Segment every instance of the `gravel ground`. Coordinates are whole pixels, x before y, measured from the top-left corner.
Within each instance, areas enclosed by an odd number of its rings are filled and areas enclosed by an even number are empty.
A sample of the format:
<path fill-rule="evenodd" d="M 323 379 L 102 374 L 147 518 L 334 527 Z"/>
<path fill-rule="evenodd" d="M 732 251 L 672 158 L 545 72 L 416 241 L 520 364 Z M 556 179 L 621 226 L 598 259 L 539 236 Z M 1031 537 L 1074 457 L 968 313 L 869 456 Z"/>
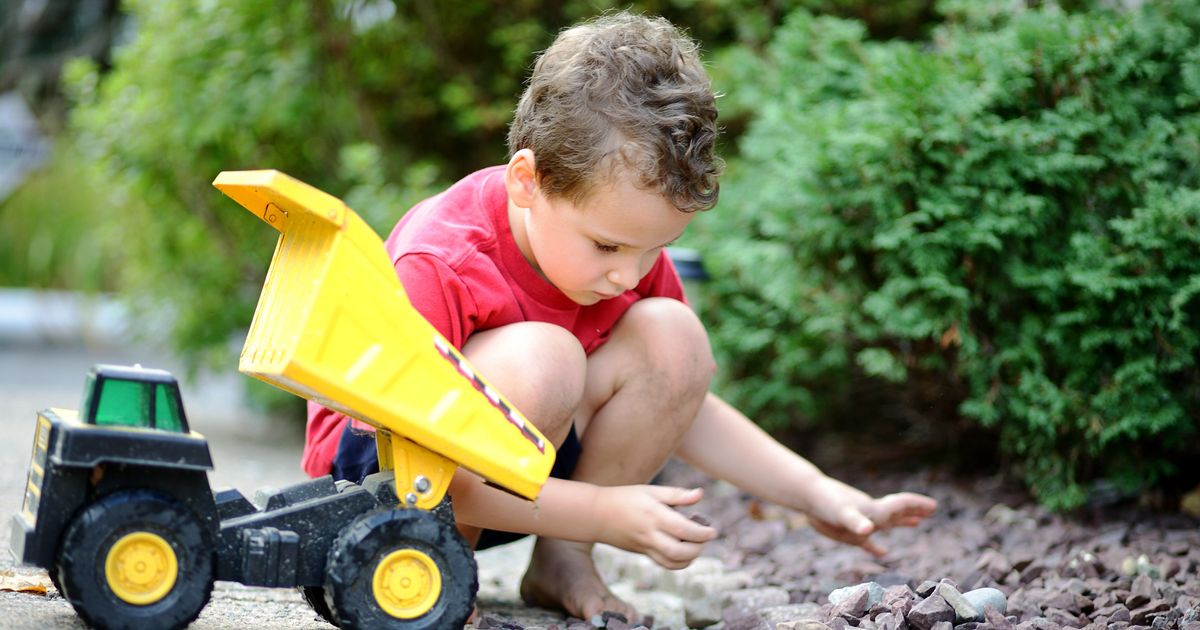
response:
<path fill-rule="evenodd" d="M 848 480 L 876 495 L 903 488 L 923 492 L 939 499 L 939 512 L 920 528 L 889 531 L 877 536 L 890 552 L 883 560 L 825 539 L 808 528 L 802 516 L 755 501 L 725 483 L 716 483 L 679 464 L 668 469 L 664 480 L 682 485 L 705 485 L 709 492 L 695 511 L 705 514 L 723 533 L 690 568 L 679 572 L 664 571 L 645 559 L 609 548 L 598 550 L 602 572 L 616 583 L 617 592 L 654 617 L 653 628 L 723 628 L 727 630 L 845 630 L 848 626 L 871 630 L 1058 630 L 1062 628 L 1173 628 L 1200 629 L 1200 521 L 1180 514 L 1157 513 L 1124 503 L 1064 516 L 1051 514 L 1030 502 L 1022 493 L 994 477 L 964 479 L 933 471 Z M 523 619 L 519 611 L 487 611 L 479 627 L 583 629 L 596 626 L 589 620 Z M 636 623 L 598 619 L 595 624 L 615 629 L 638 627 Z"/>
<path fill-rule="evenodd" d="M 1200 522 L 1178 514 L 1153 513 L 1125 503 L 1067 516 L 1052 515 L 1029 503 L 1021 493 L 992 477 L 965 479 L 934 471 L 846 479 L 876 495 L 905 488 L 926 493 L 940 500 L 939 512 L 919 529 L 888 531 L 878 538 L 891 552 L 882 560 L 817 536 L 798 515 L 754 501 L 728 485 L 716 483 L 679 464 L 664 473 L 667 483 L 706 486 L 706 499 L 692 511 L 704 514 L 723 534 L 685 571 L 665 571 L 642 557 L 606 547 L 597 548 L 598 564 L 616 592 L 653 618 L 653 628 L 685 628 L 843 630 L 852 626 L 869 630 L 1058 630 L 1062 628 L 1200 628 Z M 36 408 L 75 405 L 86 369 L 95 361 L 134 362 L 171 368 L 170 361 L 155 361 L 143 350 L 80 347 L 28 348 L 0 346 L 0 539 L 7 550 L 9 515 L 19 509 Z M 302 480 L 298 467 L 301 433 L 297 424 L 259 416 L 240 407 L 236 375 L 186 380 L 183 392 L 193 426 L 209 437 L 217 467 L 212 484 L 235 486 L 245 491 Z M 529 540 L 480 553 L 480 617 L 474 628 L 581 629 L 596 627 L 591 620 L 571 620 L 557 613 L 521 606 L 516 589 L 531 547 Z M 217 583 L 212 600 L 192 628 L 325 628 L 294 591 Z M 0 551 L 0 627 L 48 630 L 84 627 L 66 601 L 57 595 L 42 572 L 14 566 L 6 551 Z M 594 620 L 611 629 L 637 626 L 614 618 Z M 992 604 L 1003 610 L 991 610 L 976 597 L 994 587 Z M 866 587 L 843 591 L 829 601 L 833 590 L 867 583 Z"/>

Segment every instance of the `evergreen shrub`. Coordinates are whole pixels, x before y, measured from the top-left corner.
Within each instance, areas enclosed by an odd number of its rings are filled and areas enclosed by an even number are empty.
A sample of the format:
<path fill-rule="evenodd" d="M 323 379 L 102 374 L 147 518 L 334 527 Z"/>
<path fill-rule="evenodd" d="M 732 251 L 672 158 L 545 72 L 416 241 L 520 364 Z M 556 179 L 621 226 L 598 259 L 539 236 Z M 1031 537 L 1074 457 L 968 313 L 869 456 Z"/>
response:
<path fill-rule="evenodd" d="M 867 41 L 859 23 L 797 12 L 790 15 L 761 57 L 736 56 L 739 71 L 719 70 L 734 108 L 755 112 L 724 183 L 720 208 L 697 221 L 695 238 L 716 277 L 704 310 L 723 370 L 722 390 L 768 426 L 824 419 L 845 399 L 856 375 L 912 388 L 931 381 L 956 402 L 957 413 L 998 431 L 1004 451 L 1019 463 L 1033 492 L 1048 506 L 1065 509 L 1085 502 L 1090 482 L 1101 480 L 1131 492 L 1172 475 L 1200 415 L 1200 4 L 1182 0 L 1148 4 L 1135 11 L 1099 10 L 1070 14 L 1049 6 L 1024 9 L 1024 3 L 946 3 L 946 18 L 927 44 Z"/>

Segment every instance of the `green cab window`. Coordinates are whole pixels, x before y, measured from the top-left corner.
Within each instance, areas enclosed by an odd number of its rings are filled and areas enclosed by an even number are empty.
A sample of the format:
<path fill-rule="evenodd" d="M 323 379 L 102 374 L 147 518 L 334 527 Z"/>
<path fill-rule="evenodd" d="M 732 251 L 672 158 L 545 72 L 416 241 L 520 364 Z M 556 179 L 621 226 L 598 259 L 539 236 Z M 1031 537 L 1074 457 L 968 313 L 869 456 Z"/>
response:
<path fill-rule="evenodd" d="M 181 414 L 178 398 L 175 394 L 175 389 L 165 384 L 159 384 L 154 387 L 156 391 L 155 408 L 155 424 L 158 429 L 178 432 L 182 431 Z"/>
<path fill-rule="evenodd" d="M 99 397 L 94 420 L 97 425 L 111 425 L 149 428 L 150 424 L 151 398 L 151 384 L 121 379 L 107 378 L 101 380 L 100 391 L 95 392 Z"/>

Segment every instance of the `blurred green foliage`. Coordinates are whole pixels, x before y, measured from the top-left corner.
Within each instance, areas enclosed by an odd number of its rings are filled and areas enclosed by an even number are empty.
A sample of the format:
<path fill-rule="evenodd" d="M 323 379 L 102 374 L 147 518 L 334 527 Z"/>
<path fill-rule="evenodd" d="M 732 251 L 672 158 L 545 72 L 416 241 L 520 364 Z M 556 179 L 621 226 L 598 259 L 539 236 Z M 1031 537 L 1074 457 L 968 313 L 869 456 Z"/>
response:
<path fill-rule="evenodd" d="M 1051 6 L 1029 9 L 1023 3 L 963 1 L 943 4 L 948 17 L 926 44 L 867 41 L 861 24 L 797 11 L 776 31 L 764 57 L 743 56 L 730 95 L 757 111 L 724 184 L 721 206 L 695 226 L 717 277 L 705 317 L 724 368 L 724 391 L 770 425 L 823 418 L 855 396 L 853 375 L 931 391 L 895 400 L 915 405 L 940 396 L 953 398 L 955 411 L 1001 432 L 1001 446 L 1019 462 L 1034 492 L 1051 507 L 1073 507 L 1086 500 L 1088 482 L 1101 477 L 1126 490 L 1145 487 L 1171 473 L 1182 452 L 1192 452 L 1200 401 L 1200 5 L 1189 1 L 1150 3 L 1136 11 L 1068 13 Z M 856 414 L 878 413 L 859 404 Z"/>
<path fill-rule="evenodd" d="M 275 168 L 343 198 L 376 229 L 384 234 L 410 205 L 467 172 L 506 159 L 505 129 L 533 58 L 562 27 L 613 7 L 616 2 L 433 2 L 418 0 L 316 0 L 312 2 L 241 2 L 234 0 L 128 0 L 124 5 L 137 36 L 113 54 L 111 72 L 82 59 L 66 67 L 64 81 L 74 105 L 70 127 L 77 144 L 108 189 L 89 205 L 94 222 L 114 231 L 124 263 L 113 283 L 140 308 L 171 309 L 174 321 L 172 344 L 192 362 L 225 365 L 231 356 L 230 338 L 247 327 L 275 238 L 209 185 L 221 170 Z M 710 47 L 739 45 L 753 50 L 766 42 L 775 23 L 803 0 L 784 0 L 765 6 L 749 0 L 646 0 L 633 8 L 673 19 Z M 888 20 L 921 23 L 923 2 L 911 1 L 903 8 L 880 12 Z"/>
<path fill-rule="evenodd" d="M 54 150 L 47 166 L 36 172 L 0 206 L 0 234 L 5 235 L 6 247 L 0 248 L 0 286 L 52 288 L 68 288 L 90 292 L 109 291 L 116 289 L 115 277 L 124 260 L 115 237 L 116 226 L 96 220 L 92 213 L 94 198 L 106 187 L 92 180 L 91 173 L 73 145 L 63 141 Z"/>

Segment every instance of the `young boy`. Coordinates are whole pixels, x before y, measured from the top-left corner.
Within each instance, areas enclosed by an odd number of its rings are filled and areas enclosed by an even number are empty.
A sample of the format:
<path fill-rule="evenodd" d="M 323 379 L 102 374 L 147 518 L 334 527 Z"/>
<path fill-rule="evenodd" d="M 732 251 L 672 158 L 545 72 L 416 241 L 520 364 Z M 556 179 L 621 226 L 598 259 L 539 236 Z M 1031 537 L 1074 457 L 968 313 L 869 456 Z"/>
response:
<path fill-rule="evenodd" d="M 645 485 L 671 455 L 767 500 L 805 512 L 817 531 L 882 555 L 869 535 L 884 528 L 916 525 L 936 508 L 931 498 L 906 492 L 876 499 L 826 476 L 707 390 L 715 367 L 704 328 L 684 301 L 681 283 L 663 248 L 679 238 L 698 211 L 715 206 L 721 162 L 712 152 L 717 134 L 715 98 L 695 45 L 667 22 L 620 12 L 565 30 L 539 58 L 511 125 L 509 163 L 479 171 L 413 208 L 398 224 L 386 243 L 412 304 L 559 448 L 555 470 L 535 504 L 514 498 L 460 469 L 449 489 L 461 532 L 478 548 L 506 540 L 501 531 L 539 536 L 520 590 L 525 601 L 585 618 L 609 609 L 634 617 L 631 607 L 614 597 L 597 574 L 590 552 L 597 541 L 645 554 L 668 569 L 686 567 L 717 532 L 674 509 L 700 500 L 701 490 Z M 356 480 L 377 469 L 373 442 L 341 415 L 311 405 L 304 470 Z"/>

